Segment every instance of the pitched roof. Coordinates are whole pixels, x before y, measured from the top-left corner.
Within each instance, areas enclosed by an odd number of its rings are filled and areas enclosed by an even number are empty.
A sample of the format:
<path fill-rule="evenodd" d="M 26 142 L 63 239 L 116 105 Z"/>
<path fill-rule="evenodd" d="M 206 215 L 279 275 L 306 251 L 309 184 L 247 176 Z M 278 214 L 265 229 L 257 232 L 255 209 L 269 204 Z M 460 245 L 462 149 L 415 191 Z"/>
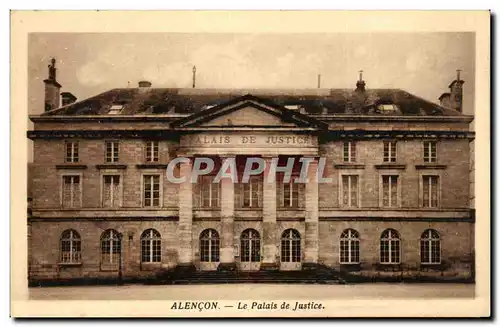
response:
<path fill-rule="evenodd" d="M 228 101 L 201 111 L 196 112 L 186 117 L 175 121 L 170 125 L 173 127 L 190 127 L 197 126 L 201 123 L 225 115 L 229 113 L 249 106 L 274 116 L 278 117 L 284 121 L 294 124 L 299 127 L 328 128 L 327 124 L 308 115 L 303 114 L 295 110 L 291 110 L 268 99 L 264 99 L 250 94 L 245 95 L 240 97 L 236 97 Z"/>
<path fill-rule="evenodd" d="M 112 105 L 123 105 L 119 115 L 149 115 L 173 113 L 194 113 L 226 102 L 238 97 L 249 94 L 271 101 L 281 106 L 299 106 L 306 114 L 353 114 L 372 115 L 461 116 L 460 112 L 446 108 L 399 89 L 368 89 L 364 91 L 358 91 L 350 89 L 190 89 L 168 88 L 117 88 L 54 110 L 43 113 L 44 116 L 75 115 L 107 115 Z M 377 110 L 378 104 L 396 104 L 396 110 L 388 112 Z"/>

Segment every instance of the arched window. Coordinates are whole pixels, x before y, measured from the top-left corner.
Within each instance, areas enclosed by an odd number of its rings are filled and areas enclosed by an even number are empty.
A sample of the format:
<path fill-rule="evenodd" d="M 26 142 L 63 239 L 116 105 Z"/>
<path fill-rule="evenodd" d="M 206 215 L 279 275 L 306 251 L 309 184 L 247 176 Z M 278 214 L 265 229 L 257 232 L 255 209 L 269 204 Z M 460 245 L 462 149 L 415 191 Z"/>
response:
<path fill-rule="evenodd" d="M 64 231 L 61 236 L 60 242 L 61 252 L 61 263 L 80 263 L 81 259 L 81 239 L 79 233 L 72 229 Z"/>
<path fill-rule="evenodd" d="M 119 264 L 120 257 L 121 251 L 121 244 L 120 235 L 117 231 L 112 229 L 108 229 L 102 233 L 101 238 L 101 264 Z"/>
<path fill-rule="evenodd" d="M 212 229 L 206 229 L 201 233 L 200 238 L 200 260 L 203 262 L 220 262 L 220 242 L 219 235 L 216 230 Z"/>
<path fill-rule="evenodd" d="M 153 229 L 148 229 L 143 232 L 141 236 L 141 262 L 146 263 L 161 262 L 161 235 L 157 230 Z"/>
<path fill-rule="evenodd" d="M 300 234 L 297 230 L 293 229 L 288 229 L 283 232 L 281 239 L 281 262 L 301 262 L 301 243 Z"/>
<path fill-rule="evenodd" d="M 399 235 L 397 231 L 393 229 L 387 229 L 381 234 L 380 245 L 380 259 L 381 263 L 394 264 L 400 263 L 400 239 Z"/>
<path fill-rule="evenodd" d="M 441 262 L 440 249 L 441 249 L 440 242 L 440 238 L 439 233 L 435 230 L 431 229 L 427 229 L 422 233 L 420 241 L 421 263 L 424 264 L 438 264 Z"/>
<path fill-rule="evenodd" d="M 241 262 L 260 262 L 260 235 L 256 230 L 252 229 L 246 229 L 241 235 Z"/>
<path fill-rule="evenodd" d="M 340 263 L 347 264 L 359 263 L 360 249 L 360 245 L 359 234 L 356 230 L 352 229 L 345 229 L 341 235 L 340 240 Z"/>

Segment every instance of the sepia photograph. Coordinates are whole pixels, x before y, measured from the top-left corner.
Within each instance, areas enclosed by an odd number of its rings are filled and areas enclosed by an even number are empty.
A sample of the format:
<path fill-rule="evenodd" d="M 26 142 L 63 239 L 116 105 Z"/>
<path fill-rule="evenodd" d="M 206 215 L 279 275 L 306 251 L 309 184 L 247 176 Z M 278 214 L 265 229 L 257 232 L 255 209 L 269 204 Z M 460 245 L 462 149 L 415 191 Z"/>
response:
<path fill-rule="evenodd" d="M 23 145 L 12 151 L 25 152 L 26 161 L 16 163 L 24 175 L 24 217 L 14 216 L 27 250 L 16 249 L 18 262 L 27 267 L 19 277 L 25 300 L 33 305 L 49 302 L 53 308 L 76 299 L 92 306 L 100 301 L 167 301 L 154 316 L 299 316 L 303 317 L 364 316 L 335 306 L 331 301 L 372 303 L 372 316 L 400 316 L 395 312 L 377 312 L 377 307 L 403 300 L 432 301 L 489 301 L 489 293 L 478 293 L 478 284 L 489 280 L 489 243 L 478 248 L 477 240 L 489 242 L 489 210 L 483 205 L 484 217 L 476 213 L 476 206 L 490 195 L 477 193 L 476 131 L 485 125 L 477 116 L 489 117 L 489 107 L 478 107 L 477 97 L 490 93 L 477 71 L 490 66 L 477 49 L 489 34 L 489 13 L 465 12 L 488 28 L 480 33 L 471 28 L 463 30 L 391 31 L 360 30 L 302 31 L 198 31 L 45 31 L 38 29 L 25 34 L 25 61 L 15 62 L 26 75 L 20 96 L 26 108 L 25 115 L 16 114 L 24 136 Z M 38 309 L 24 314 L 47 315 L 54 311 Z M 429 306 L 425 315 L 441 316 Z M 152 316 L 138 311 L 123 315 Z M 71 315 L 80 315 L 74 304 Z"/>

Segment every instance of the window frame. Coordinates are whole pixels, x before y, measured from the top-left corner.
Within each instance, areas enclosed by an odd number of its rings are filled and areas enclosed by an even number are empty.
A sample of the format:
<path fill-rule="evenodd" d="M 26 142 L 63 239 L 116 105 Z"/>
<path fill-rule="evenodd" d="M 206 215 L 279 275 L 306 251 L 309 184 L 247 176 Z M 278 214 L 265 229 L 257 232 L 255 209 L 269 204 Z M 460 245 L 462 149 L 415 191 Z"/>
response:
<path fill-rule="evenodd" d="M 361 208 L 361 190 L 360 192 L 362 181 L 362 174 L 359 172 L 346 172 L 342 171 L 340 172 L 339 173 L 339 207 L 342 208 Z M 358 181 L 357 184 L 357 206 L 353 206 L 350 204 L 345 206 L 343 201 L 344 195 L 343 176 L 357 176 Z M 349 190 L 349 198 L 351 193 Z M 348 183 L 351 184 L 351 182 Z"/>
<path fill-rule="evenodd" d="M 71 229 L 66 229 L 60 234 L 59 241 L 59 265 L 80 265 L 82 262 L 82 241 L 81 236 L 75 229 L 69 228 Z M 69 251 L 63 251 L 63 241 L 69 242 L 70 246 L 69 256 L 70 260 L 66 261 L 64 258 L 63 253 L 67 253 Z M 74 246 L 75 248 L 74 242 L 78 243 L 79 250 L 73 250 Z M 70 237 L 68 238 L 63 237 L 66 232 L 70 232 Z M 74 259 L 74 253 L 76 253 L 76 259 Z M 76 233 L 77 237 L 74 236 L 74 233 Z"/>
<path fill-rule="evenodd" d="M 104 161 L 107 163 L 116 163 L 120 162 L 120 142 L 117 140 L 107 140 L 105 141 L 104 150 Z M 108 157 L 108 144 L 112 144 L 111 151 L 111 155 L 112 156 Z M 113 160 L 108 160 L 110 158 Z M 115 146 L 116 143 L 116 148 Z M 115 159 L 116 156 L 116 161 Z"/>
<path fill-rule="evenodd" d="M 380 264 L 387 265 L 396 265 L 401 264 L 402 260 L 401 261 L 402 253 L 402 241 L 400 233 L 395 229 L 391 228 L 387 228 L 380 234 L 379 241 L 379 260 Z M 382 253 L 382 242 L 384 241 L 388 242 L 388 255 L 389 261 L 385 262 L 382 261 L 383 256 Z M 393 243 L 391 242 L 397 242 L 398 251 L 397 252 L 397 261 L 393 260 L 393 253 L 392 249 Z M 383 236 L 385 232 L 391 233 L 388 238 L 384 238 Z M 392 232 L 396 233 L 397 237 L 392 237 Z"/>
<path fill-rule="evenodd" d="M 389 209 L 394 208 L 401 208 L 402 206 L 402 199 L 401 195 L 402 189 L 402 176 L 400 173 L 396 172 L 389 171 L 380 174 L 379 185 L 379 207 L 381 208 L 385 208 Z M 384 177 L 388 177 L 387 176 L 397 177 L 397 181 L 396 185 L 397 189 L 396 205 L 390 206 L 385 206 L 384 203 Z"/>
<path fill-rule="evenodd" d="M 441 207 L 442 185 L 442 176 L 440 172 L 435 171 L 432 171 L 428 172 L 424 172 L 419 174 L 419 200 L 420 208 L 429 209 L 438 209 Z M 426 206 L 425 204 L 424 193 L 424 178 L 431 176 L 437 177 L 437 195 L 436 193 L 437 201 L 437 205 L 435 206 Z M 429 194 L 429 202 L 431 198 L 432 198 L 430 192 Z"/>
<path fill-rule="evenodd" d="M 360 264 L 360 235 L 357 230 L 350 228 L 346 228 L 348 229 L 343 230 L 340 236 L 339 241 L 339 262 L 341 265 Z M 343 256 L 342 243 L 343 241 L 348 243 L 347 257 L 350 259 L 347 261 L 342 260 Z M 353 252 L 356 253 L 356 249 L 352 250 L 353 243 L 357 243 L 357 261 L 352 260 L 353 256 Z M 348 232 L 348 236 L 343 238 L 343 234 Z M 354 236 L 352 235 L 353 231 L 355 233 Z"/>
<path fill-rule="evenodd" d="M 302 237 L 300 233 L 297 229 L 293 228 L 287 228 L 281 233 L 280 240 L 280 263 L 301 263 L 302 261 L 303 250 L 302 249 Z M 290 232 L 288 236 L 284 236 L 286 232 Z M 283 246 L 285 242 L 289 244 L 285 247 Z M 286 252 L 286 248 L 288 248 L 288 252 Z M 292 234 L 296 233 L 296 235 Z"/>
<path fill-rule="evenodd" d="M 162 250 L 162 238 L 161 234 L 157 229 L 153 228 L 148 228 L 141 233 L 140 240 L 140 259 L 141 264 L 161 264 L 162 260 L 163 251 Z M 144 259 L 146 256 L 148 259 L 146 262 Z M 148 247 L 145 247 L 145 244 L 148 244 Z"/>
<path fill-rule="evenodd" d="M 75 140 L 66 140 L 65 143 L 64 150 L 65 148 L 64 157 L 64 162 L 69 163 L 78 163 L 80 158 L 79 153 L 80 155 L 80 142 Z M 71 146 L 71 153 L 70 157 L 68 157 L 68 146 Z M 75 159 L 76 156 L 76 161 Z"/>
<path fill-rule="evenodd" d="M 196 203 L 197 208 L 202 209 L 220 209 L 221 205 L 221 201 L 222 183 L 213 183 L 215 175 L 203 175 L 198 177 L 197 190 L 196 190 L 198 198 L 198 203 Z M 209 192 L 209 206 L 204 206 L 205 192 L 204 186 L 209 186 L 208 194 Z M 212 196 L 215 192 L 217 195 L 216 199 Z M 210 182 L 205 181 L 210 179 Z M 217 189 L 216 193 L 214 189 Z M 213 203 L 215 199 L 215 205 Z"/>
<path fill-rule="evenodd" d="M 239 183 L 240 187 L 240 194 L 239 198 L 240 198 L 239 208 L 246 209 L 261 209 L 263 206 L 263 197 L 264 179 L 262 175 L 254 175 L 249 178 L 248 183 Z M 252 205 L 253 199 L 253 195 L 252 197 L 253 192 L 252 185 L 254 180 L 258 181 L 257 186 L 258 187 L 257 194 L 257 206 Z M 249 185 L 250 190 L 248 190 L 250 206 L 245 206 L 245 185 Z"/>
<path fill-rule="evenodd" d="M 163 206 L 163 174 L 155 171 L 156 172 L 145 172 L 141 173 L 141 207 L 144 208 L 156 209 L 164 207 Z M 151 205 L 146 207 L 145 202 L 146 198 L 145 197 L 145 177 L 147 176 L 158 176 L 159 180 L 159 202 L 158 206 Z M 154 198 L 150 198 L 152 199 L 151 204 L 155 203 L 153 202 Z"/>
<path fill-rule="evenodd" d="M 342 154 L 343 162 L 346 163 L 356 163 L 357 161 L 357 143 L 359 142 L 353 141 L 344 141 L 342 147 Z M 346 155 L 346 145 L 347 147 L 347 158 Z"/>
<path fill-rule="evenodd" d="M 198 239 L 199 243 L 200 262 L 207 263 L 216 263 L 220 262 L 221 239 L 218 231 L 214 228 L 207 228 L 202 231 Z M 204 242 L 208 243 L 208 254 L 205 253 L 205 247 Z M 214 255 L 218 260 L 213 260 Z M 209 236 L 205 238 L 205 232 Z"/>
<path fill-rule="evenodd" d="M 256 229 L 250 228 L 246 228 L 240 235 L 240 262 L 250 263 L 255 262 L 260 262 L 262 259 L 262 245 L 260 233 Z M 244 234 L 248 232 L 248 236 Z M 248 244 L 248 251 L 246 251 L 247 247 Z"/>
<path fill-rule="evenodd" d="M 288 183 L 283 182 L 282 178 L 278 179 L 279 183 L 278 181 L 276 188 L 278 198 L 277 208 L 282 209 L 288 210 L 292 210 L 303 209 L 305 200 L 303 197 L 305 197 L 305 183 L 296 183 L 295 181 L 300 179 L 300 175 L 292 175 Z M 289 204 L 285 206 L 285 186 L 290 186 L 288 191 L 289 195 Z M 294 202 L 293 194 L 297 194 L 297 196 Z M 296 203 L 296 205 L 293 204 Z"/>
<path fill-rule="evenodd" d="M 147 163 L 156 163 L 160 162 L 160 141 L 158 140 L 146 140 L 144 143 L 144 161 Z M 148 160 L 148 155 L 153 159 L 157 159 L 155 160 Z M 156 151 L 155 148 L 155 143 L 156 145 Z"/>
<path fill-rule="evenodd" d="M 422 158 L 424 163 L 437 163 L 438 161 L 438 142 L 434 140 L 426 140 L 422 142 L 423 148 L 423 154 Z M 432 156 L 432 144 L 434 144 L 434 156 Z M 426 158 L 426 149 L 429 150 L 429 154 Z M 429 147 L 426 146 L 426 144 L 429 144 Z"/>
<path fill-rule="evenodd" d="M 434 229 L 431 228 L 424 230 L 420 237 L 420 265 L 438 265 L 442 263 L 442 239 L 440 233 Z M 429 253 L 428 254 L 429 258 L 428 262 L 423 261 L 422 245 L 424 241 L 427 244 Z M 435 261 L 432 260 L 432 254 L 436 252 L 433 250 L 436 245 L 432 242 L 437 242 L 439 250 L 438 255 L 439 260 Z M 429 237 L 424 238 L 424 234 L 429 231 Z M 434 231 L 437 235 L 437 238 L 434 238 L 432 234 Z"/>
<path fill-rule="evenodd" d="M 123 253 L 121 233 L 114 229 L 106 229 L 101 233 L 100 240 L 100 259 L 101 267 L 113 268 L 117 271 L 121 263 Z M 109 260 L 105 260 L 104 244 L 107 244 L 104 242 L 109 242 Z M 113 255 L 117 256 L 117 261 L 113 263 Z M 115 242 L 117 242 L 118 246 L 115 246 Z M 117 253 L 112 251 L 116 249 Z M 106 235 L 110 232 L 110 236 Z"/>
<path fill-rule="evenodd" d="M 100 199 L 100 203 L 102 208 L 109 208 L 107 209 L 119 208 L 123 206 L 123 173 L 119 172 L 118 172 L 105 171 L 101 173 L 100 182 L 100 191 L 101 196 Z M 119 178 L 119 188 L 118 197 L 119 195 L 118 204 L 115 206 L 110 206 L 112 207 L 105 206 L 104 202 L 105 182 L 105 177 L 107 176 L 118 176 Z"/>
<path fill-rule="evenodd" d="M 83 206 L 83 173 L 79 172 L 75 172 L 71 173 L 69 172 L 65 172 L 60 175 L 60 205 L 61 209 L 73 209 L 82 208 Z M 65 206 L 64 203 L 64 181 L 65 177 L 75 177 L 78 176 L 79 178 L 79 187 L 80 197 L 78 205 L 74 206 Z"/>
<path fill-rule="evenodd" d="M 397 162 L 398 152 L 398 144 L 399 142 L 392 140 L 385 140 L 387 141 L 383 141 L 383 162 L 386 163 L 393 163 Z M 387 146 L 387 157 L 386 154 L 386 144 Z"/>

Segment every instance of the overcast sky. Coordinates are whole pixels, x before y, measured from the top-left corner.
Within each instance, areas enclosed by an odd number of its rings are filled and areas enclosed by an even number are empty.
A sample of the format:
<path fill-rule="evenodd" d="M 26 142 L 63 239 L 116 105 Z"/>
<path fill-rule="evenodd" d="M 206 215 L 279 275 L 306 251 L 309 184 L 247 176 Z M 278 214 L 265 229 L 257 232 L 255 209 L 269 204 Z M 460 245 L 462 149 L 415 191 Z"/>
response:
<path fill-rule="evenodd" d="M 464 113 L 473 114 L 475 41 L 474 33 L 446 33 L 308 34 L 184 34 L 94 33 L 90 34 L 62 33 L 38 33 L 29 35 L 28 81 L 29 113 L 34 114 L 43 112 L 44 80 L 47 76 L 47 65 L 53 56 L 57 61 L 57 80 L 62 86 L 61 91 L 71 92 L 80 100 L 114 88 L 136 86 L 138 81 L 144 79 L 151 81 L 154 87 L 191 87 L 192 67 L 197 66 L 197 88 L 317 88 L 317 75 L 322 74 L 321 86 L 327 88 L 354 88 L 359 69 L 363 70 L 367 88 L 400 88 L 436 103 L 441 94 L 448 91 L 448 85 L 456 77 L 456 69 L 461 69 L 464 86 Z"/>

